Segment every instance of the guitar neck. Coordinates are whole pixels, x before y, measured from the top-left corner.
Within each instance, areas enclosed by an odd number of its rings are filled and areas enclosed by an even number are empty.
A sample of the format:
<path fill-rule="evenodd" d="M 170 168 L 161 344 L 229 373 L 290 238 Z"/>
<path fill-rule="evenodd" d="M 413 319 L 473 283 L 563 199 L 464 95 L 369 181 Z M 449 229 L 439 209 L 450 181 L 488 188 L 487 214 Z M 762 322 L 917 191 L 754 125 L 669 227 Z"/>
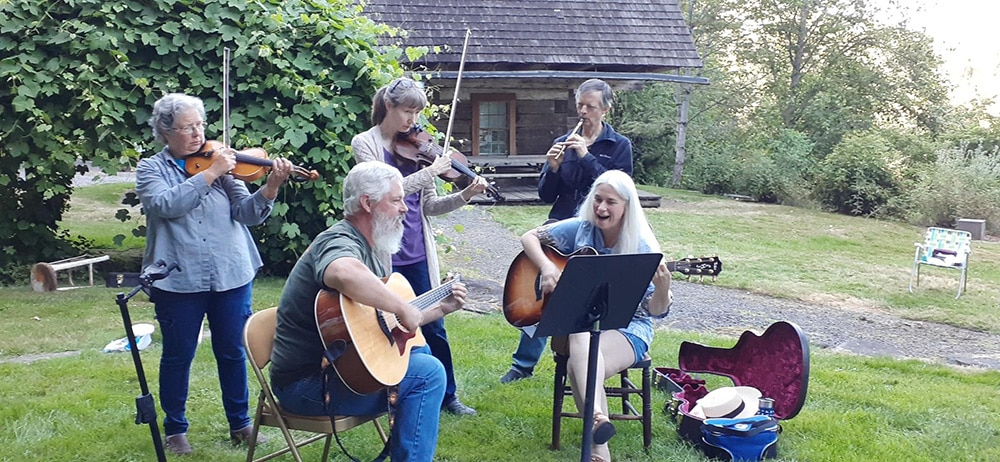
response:
<path fill-rule="evenodd" d="M 460 277 L 456 277 L 427 292 L 424 293 L 410 301 L 410 304 L 421 311 L 428 309 L 452 294 L 452 288 L 455 283 L 460 281 Z"/>

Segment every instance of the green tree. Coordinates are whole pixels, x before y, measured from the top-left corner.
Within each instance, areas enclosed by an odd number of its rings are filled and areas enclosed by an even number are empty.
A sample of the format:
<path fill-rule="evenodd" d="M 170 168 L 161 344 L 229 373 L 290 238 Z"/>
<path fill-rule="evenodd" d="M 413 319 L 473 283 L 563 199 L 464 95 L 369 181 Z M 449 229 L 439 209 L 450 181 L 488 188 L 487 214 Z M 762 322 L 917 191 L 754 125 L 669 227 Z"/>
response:
<path fill-rule="evenodd" d="M 752 70 L 749 75 L 773 101 L 782 126 L 807 134 L 814 143 L 820 158 L 830 152 L 848 132 L 870 129 L 882 123 L 916 126 L 931 134 L 940 133 L 942 109 L 947 101 L 946 87 L 940 72 L 941 59 L 934 53 L 931 39 L 922 33 L 908 29 L 907 24 L 886 25 L 877 21 L 874 8 L 865 0 L 756 0 L 742 4 L 747 43 L 732 43 L 732 55 L 742 57 L 737 64 Z"/>
<path fill-rule="evenodd" d="M 615 106 L 608 120 L 619 131 L 630 138 L 633 143 L 634 152 L 633 167 L 633 176 L 639 183 L 664 186 L 670 185 L 669 171 L 674 157 L 673 152 L 675 113 L 662 105 L 671 99 L 674 89 L 670 85 L 655 83 L 637 91 L 622 91 L 617 93 Z"/>
<path fill-rule="evenodd" d="M 990 152 L 997 152 L 1000 148 L 1000 116 L 992 114 L 988 108 L 994 104 L 991 99 L 972 101 L 966 105 L 951 108 L 946 119 L 946 133 L 940 138 L 952 147 L 961 149 L 971 154 L 977 151 Z"/>
<path fill-rule="evenodd" d="M 112 173 L 135 164 L 140 156 L 155 151 L 146 123 L 153 102 L 167 92 L 185 92 L 205 100 L 209 136 L 222 134 L 222 54 L 226 46 L 232 50 L 230 103 L 233 147 L 263 147 L 267 152 L 319 170 L 321 180 L 285 188 L 267 224 L 254 230 L 270 270 L 286 270 L 314 235 L 338 218 L 342 178 L 352 161 L 348 149 L 350 137 L 364 127 L 371 96 L 377 86 L 402 72 L 397 62 L 403 51 L 397 48 L 376 48 L 377 39 L 397 32 L 360 15 L 360 7 L 351 0 L 156 0 L 120 3 L 96 0 L 0 1 L 0 99 L 0 211 L 8 218 L 0 223 L 0 274 L 10 274 L 14 266 L 66 256 L 66 236 L 58 234 L 56 225 L 68 205 L 73 175 L 88 161 Z M 414 59 L 422 50 L 406 50 Z"/>

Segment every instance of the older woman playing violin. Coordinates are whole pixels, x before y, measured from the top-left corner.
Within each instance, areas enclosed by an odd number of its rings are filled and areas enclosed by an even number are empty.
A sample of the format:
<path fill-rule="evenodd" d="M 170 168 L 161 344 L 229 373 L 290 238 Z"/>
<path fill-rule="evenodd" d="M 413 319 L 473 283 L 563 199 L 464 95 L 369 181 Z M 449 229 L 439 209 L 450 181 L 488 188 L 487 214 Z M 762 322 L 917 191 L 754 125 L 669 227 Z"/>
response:
<path fill-rule="evenodd" d="M 143 258 L 144 267 L 160 260 L 179 263 L 181 271 L 154 283 L 151 294 L 163 341 L 159 373 L 159 396 L 164 415 L 165 449 L 179 455 L 191 453 L 192 448 L 187 439 L 188 421 L 185 414 L 190 371 L 206 315 L 212 332 L 211 344 L 217 364 L 224 409 L 233 443 L 247 442 L 251 435 L 251 421 L 248 415 L 248 385 L 242 334 L 244 325 L 251 313 L 252 280 L 263 263 L 247 226 L 260 224 L 269 216 L 279 189 L 292 171 L 292 164 L 286 159 L 275 159 L 264 186 L 251 194 L 244 182 L 226 174 L 236 167 L 235 151 L 226 147 L 214 153 L 211 166 L 192 176 L 185 169 L 186 157 L 201 150 L 205 142 L 205 112 L 203 102 L 195 97 L 177 93 L 164 96 L 155 103 L 149 122 L 154 138 L 166 145 L 162 151 L 139 162 L 136 174 L 136 191 L 147 219 L 146 249 Z"/>
<path fill-rule="evenodd" d="M 441 277 L 437 255 L 435 239 L 428 216 L 444 214 L 464 205 L 476 195 L 485 191 L 487 187 L 486 180 L 479 176 L 463 190 L 443 196 L 438 195 L 434 178 L 451 169 L 451 159 L 443 154 L 430 165 L 421 169 L 418 165 L 395 155 L 392 148 L 399 134 L 408 132 L 416 124 L 418 116 L 427 104 L 426 96 L 418 83 L 402 76 L 377 91 L 372 102 L 372 128 L 354 137 L 352 147 L 355 159 L 358 163 L 366 161 L 380 161 L 396 167 L 404 176 L 403 184 L 406 204 L 409 210 L 405 216 L 402 249 L 391 257 L 392 271 L 404 275 L 418 296 L 438 285 Z M 442 362 L 448 378 L 442 409 L 458 415 L 474 415 L 477 411 L 458 400 L 451 352 L 443 318 L 420 327 L 433 356 Z"/>

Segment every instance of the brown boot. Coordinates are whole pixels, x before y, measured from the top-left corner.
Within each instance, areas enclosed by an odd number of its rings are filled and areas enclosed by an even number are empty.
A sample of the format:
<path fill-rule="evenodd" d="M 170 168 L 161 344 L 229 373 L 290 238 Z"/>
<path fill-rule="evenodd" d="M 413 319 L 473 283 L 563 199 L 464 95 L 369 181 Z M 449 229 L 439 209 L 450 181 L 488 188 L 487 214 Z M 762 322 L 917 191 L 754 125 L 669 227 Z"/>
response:
<path fill-rule="evenodd" d="M 230 432 L 230 438 L 234 445 L 238 445 L 242 443 L 248 443 L 252 440 L 253 434 L 253 425 L 249 425 L 238 430 Z M 267 444 L 268 438 L 258 432 L 256 440 L 256 444 Z"/>
<path fill-rule="evenodd" d="M 166 436 L 165 449 L 178 456 L 182 456 L 192 454 L 193 450 L 186 437 L 185 433 Z"/>

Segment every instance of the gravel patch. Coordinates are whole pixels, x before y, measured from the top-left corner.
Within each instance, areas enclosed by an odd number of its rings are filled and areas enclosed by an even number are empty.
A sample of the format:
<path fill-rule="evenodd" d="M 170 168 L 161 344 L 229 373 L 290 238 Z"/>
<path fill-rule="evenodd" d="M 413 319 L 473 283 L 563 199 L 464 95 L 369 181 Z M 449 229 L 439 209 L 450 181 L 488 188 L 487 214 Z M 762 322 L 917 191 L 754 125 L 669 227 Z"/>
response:
<path fill-rule="evenodd" d="M 658 321 L 658 327 L 684 331 L 709 333 L 737 338 L 745 329 L 760 333 L 774 321 L 794 322 L 808 335 L 811 347 L 863 355 L 926 360 L 945 364 L 1000 370 L 1000 335 L 980 332 L 937 323 L 908 320 L 876 311 L 853 309 L 834 302 L 818 303 L 779 299 L 713 285 L 709 282 L 688 282 L 677 278 L 673 285 L 675 300 L 669 316 Z M 460 273 L 469 287 L 470 299 L 466 309 L 481 313 L 501 311 L 503 285 L 509 264 L 521 249 L 518 237 L 492 219 L 485 206 L 470 206 L 432 219 L 435 228 L 442 232 L 454 249 L 449 252 L 442 252 L 442 268 Z"/>
<path fill-rule="evenodd" d="M 103 172 L 100 168 L 93 166 L 88 166 L 89 170 L 86 174 L 77 174 L 73 179 L 71 183 L 73 187 L 89 186 L 95 184 L 107 184 L 112 183 L 135 182 L 135 171 L 123 171 L 119 172 L 115 175 L 109 175 Z"/>

